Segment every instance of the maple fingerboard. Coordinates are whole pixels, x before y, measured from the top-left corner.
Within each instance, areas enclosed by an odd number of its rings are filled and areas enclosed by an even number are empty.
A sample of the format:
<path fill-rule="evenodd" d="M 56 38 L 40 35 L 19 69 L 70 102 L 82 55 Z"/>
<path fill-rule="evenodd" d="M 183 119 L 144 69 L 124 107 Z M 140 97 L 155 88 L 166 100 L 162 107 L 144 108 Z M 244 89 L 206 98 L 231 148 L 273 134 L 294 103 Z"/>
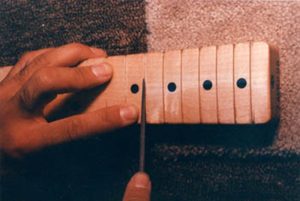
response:
<path fill-rule="evenodd" d="M 146 106 L 148 123 L 157 124 L 167 123 L 176 124 L 259 124 L 269 122 L 276 114 L 276 97 L 277 92 L 274 73 L 274 69 L 278 62 L 278 52 L 263 42 L 244 43 L 216 46 L 161 52 L 109 57 L 105 60 L 113 66 L 114 74 L 112 79 L 104 90 L 88 107 L 86 111 L 92 111 L 117 104 L 131 103 L 140 108 L 141 100 L 142 79 L 145 78 L 146 84 Z M 102 62 L 104 59 L 92 59 L 84 62 L 79 66 L 87 66 Z M 0 80 L 5 76 L 4 69 L 0 69 Z"/>

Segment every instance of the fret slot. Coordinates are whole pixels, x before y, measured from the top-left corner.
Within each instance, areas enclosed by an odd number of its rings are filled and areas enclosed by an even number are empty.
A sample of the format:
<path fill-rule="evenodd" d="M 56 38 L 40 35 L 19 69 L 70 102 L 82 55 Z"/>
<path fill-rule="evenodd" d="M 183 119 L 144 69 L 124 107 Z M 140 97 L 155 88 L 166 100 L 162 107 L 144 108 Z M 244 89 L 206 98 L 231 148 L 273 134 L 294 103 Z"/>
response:
<path fill-rule="evenodd" d="M 126 72 L 126 99 L 126 103 L 134 104 L 136 107 L 140 109 L 141 103 L 142 81 L 144 77 L 145 73 L 144 75 L 145 55 L 143 54 L 135 54 L 131 55 L 127 55 L 125 60 Z"/>
<path fill-rule="evenodd" d="M 146 100 L 147 122 L 153 124 L 240 124 L 263 124 L 278 116 L 278 84 L 276 67 L 279 61 L 278 50 L 263 42 L 246 42 L 233 45 L 234 44 L 171 51 L 120 56 L 113 56 L 106 58 L 89 59 L 81 63 L 78 67 L 82 67 L 100 64 L 104 61 L 110 64 L 113 68 L 113 77 L 108 83 L 93 92 L 96 97 L 86 97 L 80 96 L 70 102 L 78 104 L 78 108 L 73 109 L 80 109 L 81 104 L 84 111 L 88 112 L 115 105 L 121 105 L 125 103 L 133 104 L 140 109 L 141 103 L 142 79 L 145 78 L 146 84 Z M 72 94 L 61 94 L 46 107 L 44 112 L 47 115 L 60 110 L 60 106 L 69 103 L 66 99 Z M 7 75 L 11 67 L 0 68 L 0 81 Z M 67 107 L 61 109 L 74 110 Z"/>

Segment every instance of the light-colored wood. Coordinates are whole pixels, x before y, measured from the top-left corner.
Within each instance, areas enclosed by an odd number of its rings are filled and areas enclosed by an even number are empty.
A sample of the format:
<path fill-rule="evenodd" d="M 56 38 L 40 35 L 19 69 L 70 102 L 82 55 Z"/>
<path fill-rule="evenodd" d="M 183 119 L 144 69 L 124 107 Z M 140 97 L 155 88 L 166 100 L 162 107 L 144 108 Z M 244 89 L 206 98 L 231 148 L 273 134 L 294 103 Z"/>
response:
<path fill-rule="evenodd" d="M 241 43 L 234 46 L 234 81 L 235 107 L 235 111 L 236 123 L 241 124 L 247 124 L 251 123 L 251 107 L 250 84 L 250 43 Z M 240 78 L 244 78 L 247 82 L 246 86 L 244 88 L 240 88 L 237 86 L 237 82 Z"/>
<path fill-rule="evenodd" d="M 209 47 L 203 47 L 200 51 L 200 63 L 199 78 L 200 84 L 199 82 L 200 92 L 200 106 L 201 122 L 210 124 L 214 124 L 218 123 L 217 104 L 217 99 L 216 76 L 216 50 L 217 50 L 216 46 L 211 46 Z M 212 83 L 212 87 L 210 90 L 206 90 L 203 88 L 203 84 L 206 80 L 210 80 Z"/>
<path fill-rule="evenodd" d="M 128 55 L 127 54 L 125 63 L 126 69 L 126 91 L 125 89 L 126 95 L 126 103 L 134 104 L 136 107 L 140 109 L 141 103 L 142 82 L 142 81 L 145 76 L 144 70 L 145 60 L 144 54 L 131 54 L 133 55 Z M 137 93 L 133 93 L 130 88 L 134 85 L 138 85 L 138 89 Z"/>
<path fill-rule="evenodd" d="M 234 97 L 233 74 L 233 45 L 222 45 L 224 46 L 219 46 L 217 50 L 217 90 L 218 112 L 218 119 L 219 123 L 226 124 L 234 124 L 235 122 L 234 109 Z"/>
<path fill-rule="evenodd" d="M 193 49 L 178 51 L 169 51 L 165 53 L 152 53 L 123 56 L 112 56 L 104 60 L 112 65 L 114 73 L 112 79 L 104 89 L 100 90 L 96 98 L 87 108 L 87 112 L 114 105 L 127 103 L 134 104 L 139 108 L 141 103 L 142 78 L 146 78 L 146 96 L 147 122 L 155 124 L 160 123 L 173 123 L 234 124 L 265 123 L 278 113 L 276 109 L 278 96 L 276 68 L 278 61 L 278 51 L 262 42 L 236 44 L 232 50 L 233 45 L 203 47 L 199 50 Z M 63 105 L 64 98 L 71 98 L 70 94 L 60 95 L 44 109 L 50 108 L 48 115 L 56 105 Z M 104 59 L 92 59 L 84 62 L 80 66 L 88 66 L 101 63 Z M 11 67 L 1 67 L 0 72 L 0 82 L 7 74 Z M 239 78 L 244 78 L 247 82 L 246 88 L 237 88 L 237 82 Z M 210 79 L 213 87 L 209 90 L 204 90 L 203 82 Z M 133 95 L 130 88 L 132 84 L 138 84 L 139 92 Z M 176 83 L 176 89 L 173 93 L 167 89 L 170 82 Z M 81 97 L 79 101 L 86 101 Z"/>
<path fill-rule="evenodd" d="M 179 50 L 175 51 L 171 51 L 165 52 L 164 59 L 164 67 L 163 65 L 164 71 L 163 75 L 164 81 L 164 106 L 165 114 L 164 118 L 166 123 L 178 123 L 182 122 L 182 111 L 181 104 L 182 106 L 181 87 L 181 52 L 182 51 Z M 172 82 L 176 84 L 176 90 L 172 92 L 169 91 L 168 88 L 169 83 L 173 83 Z"/>
<path fill-rule="evenodd" d="M 159 124 L 164 122 L 164 107 L 163 84 L 163 53 L 148 53 L 146 57 L 145 70 L 146 92 L 146 106 L 147 122 L 152 123 L 157 123 Z"/>
<path fill-rule="evenodd" d="M 183 123 L 200 123 L 200 110 L 199 106 L 200 106 L 199 102 L 200 97 L 199 86 L 199 50 L 198 48 L 196 49 L 187 49 L 182 51 L 182 105 Z"/>
<path fill-rule="evenodd" d="M 266 43 L 260 42 L 254 42 L 251 46 L 251 91 L 252 113 L 252 118 L 254 121 L 254 123 L 265 123 L 271 119 L 271 101 L 270 78 L 270 52 L 269 47 Z"/>

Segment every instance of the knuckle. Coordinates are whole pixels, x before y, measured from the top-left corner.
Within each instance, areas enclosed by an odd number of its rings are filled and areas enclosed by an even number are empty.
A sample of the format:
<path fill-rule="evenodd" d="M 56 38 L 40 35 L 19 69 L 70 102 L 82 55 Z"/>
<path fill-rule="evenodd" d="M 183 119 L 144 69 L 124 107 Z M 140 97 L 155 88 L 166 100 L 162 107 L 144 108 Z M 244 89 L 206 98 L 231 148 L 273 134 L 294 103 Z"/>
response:
<path fill-rule="evenodd" d="M 30 76 L 30 69 L 28 67 L 21 69 L 21 71 L 19 73 L 19 75 L 17 79 L 19 79 L 21 81 L 25 80 L 25 79 L 29 74 Z"/>
<path fill-rule="evenodd" d="M 82 83 L 89 81 L 89 76 L 88 78 L 89 74 L 87 72 L 87 68 L 75 68 L 73 69 L 76 77 L 77 82 Z"/>
<path fill-rule="evenodd" d="M 20 92 L 19 96 L 21 104 L 22 105 L 28 107 L 30 107 L 33 99 L 33 91 L 31 87 L 29 86 L 25 86 Z"/>
<path fill-rule="evenodd" d="M 97 114 L 101 116 L 100 117 L 101 121 L 105 122 L 110 123 L 111 121 L 110 115 L 108 109 L 104 109 L 100 114 Z"/>
<path fill-rule="evenodd" d="M 122 124 L 122 122 L 120 118 L 119 111 L 118 113 L 119 109 L 117 108 L 105 108 L 107 109 L 103 109 L 101 113 L 97 114 L 99 115 L 99 119 L 101 119 L 101 121 L 106 123 L 110 125 L 119 126 L 123 125 Z"/>
<path fill-rule="evenodd" d="M 49 57 L 42 55 L 40 55 L 36 57 L 30 62 L 29 66 L 31 66 L 32 68 L 32 66 L 36 67 L 40 65 L 47 66 L 53 65 L 52 64 L 52 62 Z"/>
<path fill-rule="evenodd" d="M 13 157 L 17 157 L 22 155 L 28 151 L 26 147 L 25 141 L 22 137 L 21 139 L 18 134 L 13 134 L 10 132 L 5 135 L 5 140 L 3 140 L 3 145 L 1 142 L 1 146 L 4 151 L 4 152 Z"/>
<path fill-rule="evenodd" d="M 70 140 L 74 139 L 77 135 L 79 135 L 82 130 L 84 130 L 85 125 L 84 125 L 83 121 L 80 120 L 82 119 L 76 118 L 73 119 L 72 118 L 68 124 L 66 124 L 65 129 L 66 137 L 69 138 L 65 140 Z"/>
<path fill-rule="evenodd" d="M 73 43 L 71 43 L 67 46 L 71 49 L 75 49 L 73 50 L 81 51 L 83 49 L 87 48 L 87 46 L 83 44 L 75 42 Z"/>
<path fill-rule="evenodd" d="M 29 80 L 24 86 L 20 92 L 19 96 L 20 98 L 21 104 L 25 106 L 30 109 L 34 109 L 31 107 L 34 105 L 34 101 L 40 94 L 41 93 L 47 90 L 51 85 L 51 74 L 50 70 L 49 72 L 44 69 L 40 69 L 42 70 L 39 70 L 35 73 L 33 75 Z"/>
<path fill-rule="evenodd" d="M 33 51 L 29 51 L 24 53 L 21 55 L 21 60 L 26 60 L 32 57 L 34 53 Z"/>
<path fill-rule="evenodd" d="M 37 86 L 42 86 L 47 85 L 52 82 L 51 81 L 53 76 L 52 75 L 52 71 L 46 68 L 43 68 L 39 70 L 32 76 L 32 80 L 30 80 L 34 83 L 31 83 Z"/>

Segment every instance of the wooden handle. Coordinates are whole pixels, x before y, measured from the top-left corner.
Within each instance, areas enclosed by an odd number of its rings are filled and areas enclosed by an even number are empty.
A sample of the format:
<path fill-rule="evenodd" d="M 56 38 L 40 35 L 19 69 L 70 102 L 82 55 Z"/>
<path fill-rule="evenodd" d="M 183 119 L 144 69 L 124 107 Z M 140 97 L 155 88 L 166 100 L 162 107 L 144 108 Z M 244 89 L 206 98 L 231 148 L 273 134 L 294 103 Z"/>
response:
<path fill-rule="evenodd" d="M 108 57 L 106 61 L 114 67 L 114 74 L 112 79 L 104 90 L 88 107 L 86 111 L 92 111 L 116 104 L 131 103 L 140 108 L 142 79 L 146 79 L 146 91 L 147 119 L 148 123 L 157 124 L 165 123 L 210 124 L 258 124 L 268 122 L 276 113 L 276 105 L 275 101 L 276 89 L 275 77 L 273 69 L 278 61 L 278 52 L 262 41 L 261 42 L 243 43 L 233 45 L 211 46 L 198 49 L 190 49 L 152 53 Z M 92 59 L 82 63 L 81 67 L 104 61 L 102 59 Z M 1 68 L 0 73 L 0 81 L 6 75 L 7 68 Z"/>

